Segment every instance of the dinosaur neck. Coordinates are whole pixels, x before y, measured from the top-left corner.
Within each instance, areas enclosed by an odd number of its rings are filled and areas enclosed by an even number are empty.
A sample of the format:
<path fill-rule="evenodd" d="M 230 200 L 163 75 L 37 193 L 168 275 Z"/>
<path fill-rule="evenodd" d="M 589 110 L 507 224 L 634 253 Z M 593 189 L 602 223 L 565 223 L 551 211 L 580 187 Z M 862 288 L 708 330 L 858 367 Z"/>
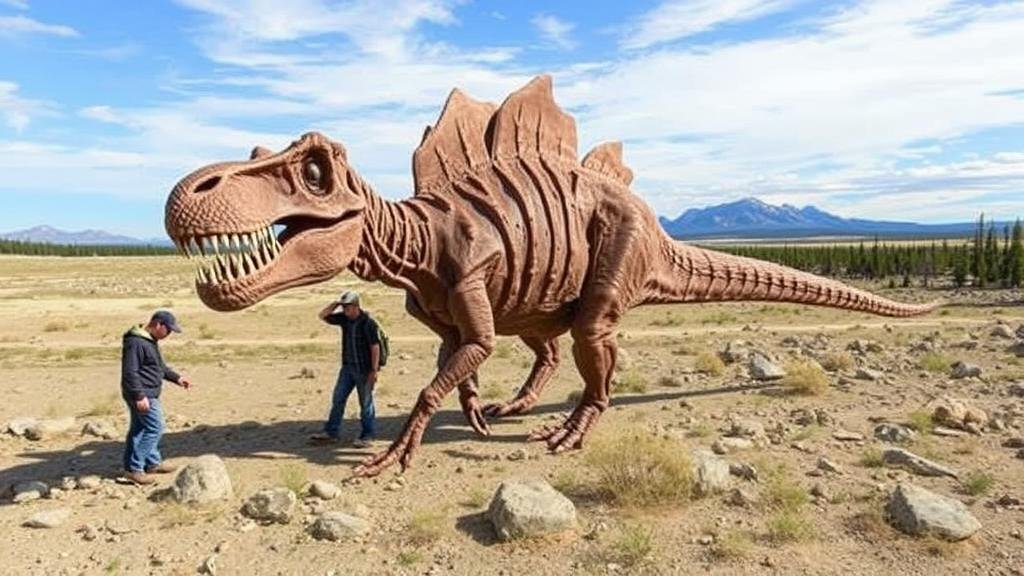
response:
<path fill-rule="evenodd" d="M 415 292 L 414 276 L 422 270 L 429 244 L 428 239 L 429 230 L 423 215 L 409 206 L 407 202 L 390 202 L 380 197 L 358 176 L 350 174 L 349 185 L 366 200 L 366 207 L 360 249 L 349 268 L 358 276 L 366 281 L 380 281 L 390 286 Z"/>

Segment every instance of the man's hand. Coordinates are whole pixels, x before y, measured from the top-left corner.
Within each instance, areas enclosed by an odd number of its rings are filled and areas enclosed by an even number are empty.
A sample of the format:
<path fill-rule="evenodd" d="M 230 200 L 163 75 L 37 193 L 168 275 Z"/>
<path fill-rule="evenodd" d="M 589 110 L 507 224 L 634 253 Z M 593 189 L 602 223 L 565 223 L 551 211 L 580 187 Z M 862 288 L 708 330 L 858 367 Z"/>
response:
<path fill-rule="evenodd" d="M 187 377 L 181 376 L 178 381 L 178 385 L 185 389 L 190 389 L 192 385 L 191 381 Z"/>
<path fill-rule="evenodd" d="M 135 401 L 135 407 L 139 412 L 144 414 L 148 412 L 150 408 L 150 404 L 147 396 Z"/>
<path fill-rule="evenodd" d="M 367 375 L 366 381 L 368 386 L 371 391 L 373 390 L 378 379 L 378 371 L 370 371 Z"/>

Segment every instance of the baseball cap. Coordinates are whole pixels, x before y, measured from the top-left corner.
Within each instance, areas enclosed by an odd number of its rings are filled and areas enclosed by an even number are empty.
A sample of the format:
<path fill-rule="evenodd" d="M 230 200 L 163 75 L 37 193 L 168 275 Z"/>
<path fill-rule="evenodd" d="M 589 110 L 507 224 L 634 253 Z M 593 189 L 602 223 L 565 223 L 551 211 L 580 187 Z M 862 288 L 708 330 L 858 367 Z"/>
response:
<path fill-rule="evenodd" d="M 151 321 L 155 321 L 164 325 L 173 332 L 179 333 L 183 332 L 175 317 L 170 311 L 164 310 L 159 310 L 153 314 Z"/>
<path fill-rule="evenodd" d="M 347 291 L 342 293 L 339 299 L 339 303 L 343 305 L 352 305 L 350 304 L 358 305 L 360 300 L 358 293 L 351 291 Z"/>

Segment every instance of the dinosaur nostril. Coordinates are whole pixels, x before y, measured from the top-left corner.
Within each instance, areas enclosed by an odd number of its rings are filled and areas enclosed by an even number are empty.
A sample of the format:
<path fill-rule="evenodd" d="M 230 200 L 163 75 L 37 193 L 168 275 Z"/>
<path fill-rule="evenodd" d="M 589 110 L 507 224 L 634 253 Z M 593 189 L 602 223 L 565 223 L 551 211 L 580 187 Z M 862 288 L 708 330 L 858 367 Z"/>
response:
<path fill-rule="evenodd" d="M 214 189 L 219 183 L 222 177 L 218 176 L 213 176 L 201 182 L 199 185 L 195 187 L 194 192 L 199 193 L 206 192 Z"/>

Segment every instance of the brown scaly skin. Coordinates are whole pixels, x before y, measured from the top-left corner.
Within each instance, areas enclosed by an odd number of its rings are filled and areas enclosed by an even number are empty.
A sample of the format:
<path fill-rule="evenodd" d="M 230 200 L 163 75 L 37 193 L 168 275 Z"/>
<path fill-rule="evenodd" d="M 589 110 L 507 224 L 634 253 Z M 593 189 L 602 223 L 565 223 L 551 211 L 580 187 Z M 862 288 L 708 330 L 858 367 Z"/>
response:
<path fill-rule="evenodd" d="M 286 288 L 327 280 L 347 268 L 365 280 L 381 282 L 407 291 L 406 309 L 442 338 L 436 376 L 422 391 L 402 432 L 387 450 L 366 460 L 355 473 L 374 476 L 396 462 L 407 468 L 432 415 L 455 387 L 470 425 L 484 436 L 489 432 L 485 418 L 524 413 L 533 407 L 559 362 L 557 337 L 571 333 L 573 358 L 586 386 L 577 408 L 562 424 L 536 430 L 530 438 L 545 441 L 552 452 L 578 448 L 609 403 L 609 388 L 616 357 L 616 328 L 626 310 L 641 304 L 751 300 L 797 302 L 900 317 L 927 312 L 935 306 L 896 303 L 834 281 L 765 262 L 718 253 L 674 242 L 662 231 L 649 207 L 628 189 L 633 174 L 622 162 L 618 143 L 602 144 L 578 161 L 574 121 L 553 102 L 549 77 L 538 77 L 499 106 L 473 101 L 457 90 L 452 93 L 436 126 L 428 129 L 413 158 L 416 195 L 400 202 L 383 201 L 364 183 L 349 164 L 342 146 L 312 132 L 276 155 L 257 147 L 249 161 L 210 165 L 187 176 L 174 188 L 166 206 L 166 229 L 173 240 L 200 264 L 196 288 L 202 301 L 215 310 L 239 310 Z M 519 336 L 536 354 L 535 366 L 516 398 L 506 404 L 479 405 L 476 371 L 493 350 L 496 334 Z M 210 237 L 226 248 L 217 256 Z M 286 226 L 275 238 L 268 226 Z"/>

